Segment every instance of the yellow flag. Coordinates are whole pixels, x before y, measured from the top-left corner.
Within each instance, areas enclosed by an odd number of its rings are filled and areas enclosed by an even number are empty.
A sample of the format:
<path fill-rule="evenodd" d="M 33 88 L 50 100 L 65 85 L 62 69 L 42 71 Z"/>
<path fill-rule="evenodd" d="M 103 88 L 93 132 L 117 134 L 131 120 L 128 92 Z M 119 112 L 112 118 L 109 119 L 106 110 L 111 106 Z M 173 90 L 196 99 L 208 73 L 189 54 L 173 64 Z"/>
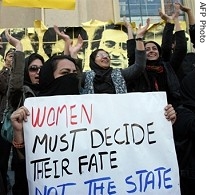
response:
<path fill-rule="evenodd" d="M 75 9 L 75 0 L 3 0 L 2 3 L 3 6 L 10 6 L 25 7 L 42 8 L 60 9 L 73 10 Z"/>

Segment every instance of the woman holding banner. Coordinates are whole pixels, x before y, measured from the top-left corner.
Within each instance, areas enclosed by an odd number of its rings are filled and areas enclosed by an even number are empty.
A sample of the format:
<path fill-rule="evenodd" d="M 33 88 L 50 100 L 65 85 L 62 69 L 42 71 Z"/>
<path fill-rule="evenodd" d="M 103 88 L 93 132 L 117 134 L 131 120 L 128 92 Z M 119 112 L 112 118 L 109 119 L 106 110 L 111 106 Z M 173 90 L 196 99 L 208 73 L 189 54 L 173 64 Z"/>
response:
<path fill-rule="evenodd" d="M 77 75 L 78 70 L 77 70 L 75 61 L 71 57 L 63 55 L 58 55 L 60 56 L 55 56 L 49 59 L 44 65 L 41 69 L 39 76 L 39 83 L 41 86 L 37 95 L 38 96 L 66 95 L 79 94 L 79 79 Z M 23 132 L 21 127 L 23 120 L 23 112 L 25 115 L 25 109 L 27 109 L 23 106 L 13 112 L 11 118 L 12 124 L 15 119 L 15 124 L 20 124 L 14 127 L 14 132 L 13 145 L 17 152 L 15 152 L 16 156 L 15 167 L 15 184 L 13 188 L 13 195 L 28 195 L 28 186 L 26 174 L 25 154 L 24 141 Z M 21 130 L 20 132 L 19 127 Z"/>
<path fill-rule="evenodd" d="M 23 91 L 19 90 L 15 90 L 10 89 L 9 93 L 11 105 L 16 109 L 16 103 L 19 102 L 22 95 L 24 92 L 24 99 L 28 97 L 37 96 L 57 95 L 70 94 L 79 94 L 79 89 L 78 85 L 80 80 L 74 76 L 76 75 L 70 77 L 70 73 L 77 73 L 74 59 L 68 56 L 61 55 L 50 59 L 45 63 L 43 57 L 38 54 L 34 53 L 25 59 L 25 64 L 23 63 L 25 70 L 20 73 L 15 72 L 12 74 L 19 74 L 19 81 L 24 79 Z M 14 139 L 13 142 L 14 149 L 13 156 L 14 154 L 13 166 L 15 173 L 15 183 L 13 187 L 13 195 L 28 195 L 28 185 L 26 175 L 25 154 L 24 156 L 25 150 L 22 146 L 18 140 Z M 10 35 L 7 30 L 6 36 L 10 44 L 14 46 L 18 44 L 21 44 L 20 41 Z M 73 87 L 65 84 L 69 82 Z M 40 73 L 41 68 L 44 70 Z M 24 54 L 23 56 L 22 56 L 24 61 Z M 17 82 L 22 83 L 21 81 Z M 62 76 L 62 78 L 58 78 Z M 42 66 L 45 65 L 45 67 Z M 15 80 L 12 81 L 15 82 Z M 12 83 L 9 84 L 12 85 Z"/>

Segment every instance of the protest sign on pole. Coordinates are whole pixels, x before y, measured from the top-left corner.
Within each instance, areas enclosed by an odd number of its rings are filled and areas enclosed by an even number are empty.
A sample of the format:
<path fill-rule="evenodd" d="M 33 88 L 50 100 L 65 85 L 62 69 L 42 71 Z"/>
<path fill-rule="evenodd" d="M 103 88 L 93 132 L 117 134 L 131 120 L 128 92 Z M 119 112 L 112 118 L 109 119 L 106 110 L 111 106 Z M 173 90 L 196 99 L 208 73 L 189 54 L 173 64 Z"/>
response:
<path fill-rule="evenodd" d="M 90 195 L 99 194 L 115 194 L 119 195 L 126 194 L 164 195 L 173 194 L 180 195 L 178 166 L 175 151 L 171 122 L 166 120 L 164 113 L 164 108 L 167 104 L 166 99 L 166 94 L 163 92 L 152 92 L 148 93 L 106 94 L 68 95 L 64 96 L 40 97 L 27 98 L 24 105 L 29 109 L 30 115 L 28 118 L 28 122 L 24 123 L 24 134 L 26 153 L 27 176 L 29 185 L 30 195 L 56 194 L 61 195 L 77 194 L 82 195 L 86 194 Z"/>

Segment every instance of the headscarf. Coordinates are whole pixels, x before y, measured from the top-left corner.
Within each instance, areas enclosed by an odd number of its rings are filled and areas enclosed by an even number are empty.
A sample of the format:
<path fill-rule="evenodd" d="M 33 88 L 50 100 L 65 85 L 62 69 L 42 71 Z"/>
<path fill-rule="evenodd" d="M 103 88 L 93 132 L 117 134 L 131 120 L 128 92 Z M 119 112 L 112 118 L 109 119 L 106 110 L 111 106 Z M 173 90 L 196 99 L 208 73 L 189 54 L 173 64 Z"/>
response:
<path fill-rule="evenodd" d="M 161 64 L 160 65 L 162 52 L 161 49 L 161 47 L 157 42 L 153 41 L 148 41 L 143 44 L 146 46 L 146 44 L 151 43 L 155 44 L 158 50 L 159 54 L 159 58 L 156 60 L 147 60 L 146 65 L 156 66 L 160 66 Z"/>
<path fill-rule="evenodd" d="M 90 56 L 89 61 L 89 65 L 92 71 L 93 70 L 95 73 L 95 77 L 93 82 L 94 84 L 94 92 L 97 93 L 107 93 L 111 94 L 115 93 L 115 88 L 111 78 L 111 73 L 113 68 L 111 67 L 105 69 L 101 67 L 97 64 L 95 63 L 95 59 L 97 54 L 99 51 L 103 51 L 107 53 L 105 50 L 101 49 L 96 49 L 98 50 L 93 51 Z"/>
<path fill-rule="evenodd" d="M 162 54 L 160 45 L 154 41 L 147 41 L 146 43 L 145 41 L 145 46 L 149 43 L 153 43 L 157 47 L 159 54 L 159 58 L 155 60 L 149 60 L 147 59 L 146 63 L 146 67 L 149 83 L 150 81 L 150 86 L 152 91 L 164 91 L 168 90 L 167 87 L 167 81 L 163 65 L 161 62 L 162 58 L 161 59 L 161 54 Z"/>
<path fill-rule="evenodd" d="M 35 60 L 37 59 L 41 60 L 41 61 L 44 65 L 44 61 L 45 62 L 43 57 L 40 55 L 36 53 L 32 53 L 32 54 L 25 58 L 25 62 L 24 77 L 24 85 L 26 85 L 30 87 L 34 92 L 37 92 L 38 90 L 39 85 L 37 84 L 33 84 L 31 81 L 29 74 L 28 68 L 31 63 Z"/>
<path fill-rule="evenodd" d="M 39 96 L 44 96 L 63 95 L 72 95 L 79 94 L 79 78 L 77 74 L 73 73 L 62 76 L 55 79 L 53 74 L 56 68 L 56 64 L 58 60 L 67 59 L 72 62 L 77 66 L 74 59 L 69 56 L 63 55 L 57 55 L 50 58 L 45 62 L 44 66 L 40 69 L 39 80 L 40 91 Z"/>

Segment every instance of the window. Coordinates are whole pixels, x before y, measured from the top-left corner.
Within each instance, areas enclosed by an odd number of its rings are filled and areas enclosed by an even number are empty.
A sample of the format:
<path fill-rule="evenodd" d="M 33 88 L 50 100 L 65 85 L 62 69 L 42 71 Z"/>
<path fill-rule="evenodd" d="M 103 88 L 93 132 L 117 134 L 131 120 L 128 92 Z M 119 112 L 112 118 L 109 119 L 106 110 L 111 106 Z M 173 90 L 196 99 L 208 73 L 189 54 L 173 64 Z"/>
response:
<path fill-rule="evenodd" d="M 147 18 L 150 17 L 152 21 L 152 23 L 155 23 L 160 21 L 158 10 L 160 8 L 164 9 L 167 14 L 171 15 L 171 14 L 173 11 L 173 7 L 172 3 L 175 1 L 171 0 L 164 0 L 164 5 L 161 5 L 161 0 L 119 0 L 120 6 L 120 16 L 122 19 L 125 15 L 130 21 L 137 23 L 135 24 L 141 23 L 144 25 Z M 184 15 L 181 11 L 181 16 L 185 16 Z M 182 3 L 183 1 L 184 0 L 179 1 Z M 183 18 L 184 17 L 180 18 L 182 20 Z"/>

